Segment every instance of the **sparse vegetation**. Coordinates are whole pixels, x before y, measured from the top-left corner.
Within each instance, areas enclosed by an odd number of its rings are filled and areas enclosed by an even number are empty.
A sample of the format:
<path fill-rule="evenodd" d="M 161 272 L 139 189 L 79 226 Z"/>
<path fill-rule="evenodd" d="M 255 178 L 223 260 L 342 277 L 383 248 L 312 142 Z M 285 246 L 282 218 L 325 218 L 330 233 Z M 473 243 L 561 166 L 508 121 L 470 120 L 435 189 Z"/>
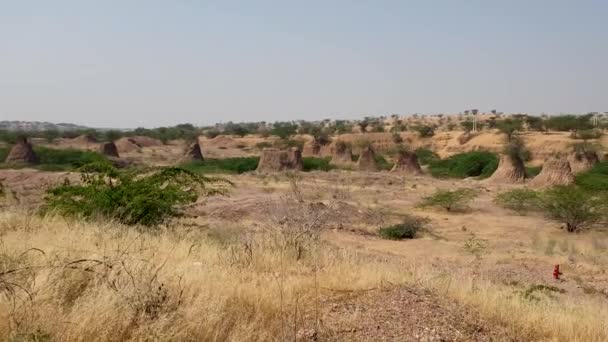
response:
<path fill-rule="evenodd" d="M 463 188 L 464 189 L 450 190 L 438 190 L 432 195 L 424 198 L 417 206 L 422 208 L 431 207 L 435 207 L 444 209 L 449 212 L 458 211 L 464 211 L 469 208 L 469 204 L 474 198 L 478 196 L 478 190 Z"/>

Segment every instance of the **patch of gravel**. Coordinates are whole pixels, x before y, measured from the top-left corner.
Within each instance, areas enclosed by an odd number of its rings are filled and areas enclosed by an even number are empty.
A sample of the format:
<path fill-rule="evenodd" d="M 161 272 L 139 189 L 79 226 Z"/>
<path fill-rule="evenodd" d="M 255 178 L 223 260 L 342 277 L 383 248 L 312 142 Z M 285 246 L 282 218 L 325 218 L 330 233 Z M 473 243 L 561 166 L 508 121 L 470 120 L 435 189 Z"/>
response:
<path fill-rule="evenodd" d="M 397 287 L 387 290 L 376 290 L 365 292 L 343 294 L 332 298 L 325 306 L 329 308 L 325 316 L 325 326 L 329 328 L 336 340 L 343 341 L 520 341 L 521 339 L 509 335 L 503 327 L 492 324 L 479 317 L 475 312 L 445 299 L 440 299 L 429 291 L 407 287 Z"/>

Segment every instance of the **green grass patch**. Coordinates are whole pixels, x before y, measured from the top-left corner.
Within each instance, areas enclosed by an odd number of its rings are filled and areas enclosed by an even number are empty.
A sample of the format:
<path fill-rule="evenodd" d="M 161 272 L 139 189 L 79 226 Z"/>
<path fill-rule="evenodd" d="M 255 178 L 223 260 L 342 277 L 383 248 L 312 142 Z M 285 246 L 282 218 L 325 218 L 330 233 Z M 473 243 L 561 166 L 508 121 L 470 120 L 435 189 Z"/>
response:
<path fill-rule="evenodd" d="M 190 171 L 200 173 L 216 173 L 239 174 L 256 170 L 260 159 L 259 157 L 235 157 L 237 158 L 214 159 L 206 159 L 201 162 L 192 162 L 182 165 L 183 168 Z M 324 171 L 328 171 L 332 169 L 330 162 L 330 158 L 325 158 L 305 157 L 303 160 L 303 169 L 305 172 L 317 170 Z"/>
<path fill-rule="evenodd" d="M 191 162 L 181 166 L 185 169 L 193 172 L 202 173 L 218 173 L 241 174 L 247 172 L 256 170 L 259 162 L 260 157 L 238 157 L 236 158 L 214 159 L 206 159 L 203 161 Z"/>
<path fill-rule="evenodd" d="M 582 188 L 588 191 L 608 191 L 608 161 L 604 161 L 596 164 L 591 170 L 578 174 L 575 179 L 575 183 Z"/>
<path fill-rule="evenodd" d="M 474 151 L 476 152 L 471 152 L 454 155 L 446 159 L 436 160 L 429 163 L 429 170 L 432 176 L 439 178 L 462 178 L 473 177 L 486 178 L 492 175 L 498 166 L 498 157 L 493 153 L 481 151 Z"/>
<path fill-rule="evenodd" d="M 331 157 L 323 158 L 308 157 L 304 157 L 303 160 L 303 171 L 307 172 L 316 170 L 323 171 L 328 171 L 334 168 L 330 165 Z"/>
<path fill-rule="evenodd" d="M 39 159 L 39 164 L 29 166 L 40 170 L 49 171 L 71 171 L 90 163 L 103 162 L 107 160 L 104 156 L 97 152 L 74 149 L 56 149 L 38 146 L 33 148 Z M 4 161 L 9 152 L 9 148 L 0 148 L 0 160 Z M 18 166 L 5 164 L 4 167 L 24 167 L 25 165 Z"/>
<path fill-rule="evenodd" d="M 383 155 L 379 154 L 376 154 L 374 158 L 376 165 L 377 166 L 379 170 L 389 170 L 389 171 L 393 168 L 394 164 L 386 160 L 386 159 Z"/>
<path fill-rule="evenodd" d="M 542 170 L 542 166 L 535 166 L 537 167 L 531 166 L 526 166 L 525 169 L 525 177 L 528 178 L 533 178 L 537 176 Z"/>
<path fill-rule="evenodd" d="M 434 152 L 428 149 L 424 148 L 419 148 L 415 150 L 416 155 L 421 166 L 422 165 L 427 165 L 434 161 L 438 160 L 440 159 L 438 155 Z"/>

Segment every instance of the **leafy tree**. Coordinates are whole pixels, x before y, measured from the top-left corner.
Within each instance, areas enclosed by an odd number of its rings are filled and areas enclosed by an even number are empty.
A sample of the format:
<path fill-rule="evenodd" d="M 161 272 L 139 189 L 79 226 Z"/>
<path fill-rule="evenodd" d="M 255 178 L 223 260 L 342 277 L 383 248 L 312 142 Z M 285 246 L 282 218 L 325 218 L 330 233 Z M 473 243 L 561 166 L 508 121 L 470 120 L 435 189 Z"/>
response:
<path fill-rule="evenodd" d="M 523 121 L 519 119 L 513 118 L 508 118 L 506 119 L 501 121 L 497 123 L 497 127 L 502 133 L 506 134 L 509 141 L 510 141 L 513 136 L 514 133 L 521 130 L 523 126 Z"/>
<path fill-rule="evenodd" d="M 341 134 L 352 133 L 353 128 L 352 124 L 349 123 L 343 120 L 336 120 L 334 124 L 336 133 Z"/>
<path fill-rule="evenodd" d="M 542 117 L 532 116 L 526 116 L 526 121 L 529 127 L 529 129 L 543 132 L 546 131 L 545 122 Z"/>
<path fill-rule="evenodd" d="M 419 133 L 421 137 L 432 137 L 434 134 L 434 129 L 432 126 L 424 125 L 419 125 L 412 128 Z"/>
<path fill-rule="evenodd" d="M 442 208 L 449 212 L 452 211 L 462 211 L 468 209 L 468 205 L 474 198 L 478 196 L 478 191 L 471 189 L 461 188 L 463 189 L 451 190 L 437 190 L 433 195 L 424 198 L 417 206 L 422 208 L 431 207 L 435 207 Z"/>
<path fill-rule="evenodd" d="M 45 211 L 50 211 L 69 216 L 75 216 L 90 219 L 101 217 L 113 219 L 127 225 L 139 225 L 151 227 L 166 223 L 169 219 L 182 215 L 181 206 L 195 202 L 200 195 L 206 195 L 224 193 L 228 182 L 219 178 L 213 178 L 194 173 L 181 168 L 172 167 L 140 171 L 120 171 L 105 163 L 93 163 L 82 167 L 82 184 L 70 185 L 62 185 L 49 190 L 46 200 Z"/>
<path fill-rule="evenodd" d="M 44 138 L 48 143 L 52 143 L 53 142 L 58 138 L 59 138 L 61 134 L 60 133 L 58 130 L 50 129 L 49 130 L 45 130 L 39 133 L 38 135 Z"/>
<path fill-rule="evenodd" d="M 606 198 L 592 194 L 574 185 L 567 186 L 557 186 L 544 192 L 541 198 L 541 205 L 548 217 L 557 221 L 565 224 L 567 232 L 576 232 L 589 227 L 605 219 L 608 207 L 606 203 Z"/>
<path fill-rule="evenodd" d="M 294 124 L 289 122 L 276 122 L 270 132 L 271 134 L 276 136 L 282 139 L 286 139 L 296 134 L 298 126 Z"/>
<path fill-rule="evenodd" d="M 366 133 L 367 131 L 367 129 L 370 124 L 370 120 L 367 118 L 363 119 L 365 120 L 360 121 L 357 123 L 361 131 L 361 133 Z"/>
<path fill-rule="evenodd" d="M 111 142 L 115 141 L 121 138 L 122 137 L 122 133 L 120 131 L 114 130 L 109 130 L 105 132 L 105 140 Z"/>
<path fill-rule="evenodd" d="M 460 123 L 461 127 L 463 128 L 465 132 L 469 132 L 473 130 L 473 125 L 474 125 L 472 120 L 467 119 L 467 120 L 464 121 Z"/>
<path fill-rule="evenodd" d="M 568 131 L 589 130 L 593 128 L 591 121 L 591 116 L 589 115 L 575 116 L 577 115 L 562 115 L 548 118 L 545 124 L 548 129 L 559 131 Z"/>

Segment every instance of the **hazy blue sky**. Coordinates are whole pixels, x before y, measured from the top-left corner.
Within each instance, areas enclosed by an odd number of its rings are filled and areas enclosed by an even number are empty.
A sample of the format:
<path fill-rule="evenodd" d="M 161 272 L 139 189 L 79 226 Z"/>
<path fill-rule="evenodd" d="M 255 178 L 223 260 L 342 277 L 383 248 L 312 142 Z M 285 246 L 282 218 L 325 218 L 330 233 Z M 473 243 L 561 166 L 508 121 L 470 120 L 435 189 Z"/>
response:
<path fill-rule="evenodd" d="M 228 121 L 347 118 L 396 113 L 457 112 L 469 108 L 530 113 L 608 111 L 608 0 L 565 0 L 323 1 L 174 1 L 0 0 L 0 120 L 39 120 L 119 127 L 156 126 L 188 122 L 200 124 Z"/>

